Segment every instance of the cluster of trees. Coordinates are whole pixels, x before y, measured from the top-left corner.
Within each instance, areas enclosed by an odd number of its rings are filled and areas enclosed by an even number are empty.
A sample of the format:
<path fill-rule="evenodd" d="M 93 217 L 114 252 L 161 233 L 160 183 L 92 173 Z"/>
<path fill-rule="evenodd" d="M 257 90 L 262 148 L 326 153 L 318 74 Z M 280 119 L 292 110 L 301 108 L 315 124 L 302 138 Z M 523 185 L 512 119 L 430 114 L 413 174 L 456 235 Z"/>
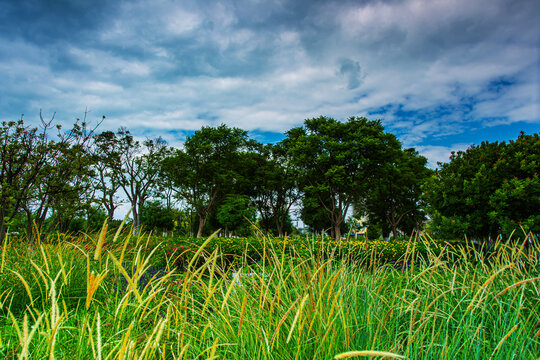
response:
<path fill-rule="evenodd" d="M 42 227 L 46 221 L 56 223 L 60 229 L 66 228 L 75 209 L 87 209 L 95 192 L 90 180 L 92 176 L 91 170 L 88 165 L 91 160 L 89 156 L 92 136 L 92 132 L 88 130 L 85 123 L 78 120 L 70 130 L 63 131 L 60 126 L 53 126 L 54 117 L 47 121 L 40 114 L 41 124 L 40 128 L 30 128 L 24 125 L 23 119 L 16 122 L 3 122 L 0 127 L 0 157 L 2 164 L 0 171 L 0 242 L 4 239 L 9 224 L 17 217 L 24 217 L 27 234 L 33 234 L 35 229 Z"/>
<path fill-rule="evenodd" d="M 277 144 L 260 144 L 249 138 L 247 132 L 223 125 L 216 128 L 204 127 L 188 138 L 183 149 L 176 149 L 162 161 L 162 176 L 177 196 L 187 202 L 195 211 L 198 217 L 197 237 L 203 234 L 208 219 L 213 217 L 226 229 L 235 229 L 246 218 L 254 221 L 257 215 L 264 230 L 274 230 L 280 236 L 291 229 L 290 211 L 296 204 L 302 208 L 302 219 L 313 231 L 329 231 L 334 238 L 341 238 L 347 215 L 354 205 L 357 210 L 370 214 L 370 218 L 385 224 L 386 235 L 391 230 L 395 237 L 405 223 L 408 229 L 419 229 L 426 217 L 421 208 L 421 186 L 432 173 L 426 166 L 426 159 L 412 149 L 404 149 L 395 136 L 385 131 L 380 122 L 352 116 L 345 123 L 325 116 L 306 120 L 303 126 L 289 130 L 285 139 Z"/>
<path fill-rule="evenodd" d="M 477 146 L 471 146 L 465 151 L 452 153 L 449 163 L 439 164 L 440 168 L 426 184 L 424 197 L 432 220 L 432 227 L 438 236 L 449 238 L 460 238 L 465 234 L 471 238 L 480 239 L 495 239 L 500 235 L 507 238 L 518 229 L 517 237 L 529 232 L 540 234 L 540 141 L 539 134 L 527 135 L 522 132 L 517 139 L 509 142 L 483 142 Z"/>
<path fill-rule="evenodd" d="M 160 138 L 138 142 L 125 127 L 116 132 L 88 130 L 85 121 L 77 120 L 72 129 L 66 131 L 43 119 L 39 128 L 25 126 L 23 121 L 4 123 L 0 129 L 0 154 L 3 166 L 0 172 L 0 241 L 4 238 L 7 227 L 24 224 L 29 238 L 44 230 L 87 230 L 100 224 L 106 216 L 112 222 L 119 206 L 125 203 L 131 208 L 134 225 L 163 230 L 182 229 L 199 237 L 220 227 L 229 233 L 240 233 L 249 228 L 248 220 L 280 236 L 293 231 L 291 211 L 297 209 L 304 223 L 313 231 L 327 231 L 337 239 L 343 235 L 348 215 L 353 208 L 357 216 L 368 214 L 371 228 L 377 228 L 384 237 L 398 236 L 398 231 L 408 234 L 423 227 L 429 213 L 434 228 L 445 236 L 471 235 L 480 237 L 493 236 L 521 225 L 538 232 L 537 210 L 539 203 L 538 158 L 540 150 L 538 136 L 521 135 L 516 142 L 485 144 L 453 155 L 450 162 L 435 172 L 426 167 L 426 159 L 413 149 L 405 149 L 394 135 L 385 131 L 380 122 L 352 116 L 345 122 L 322 116 L 304 121 L 304 125 L 288 131 L 284 140 L 275 144 L 262 144 L 250 138 L 245 130 L 225 126 L 203 127 L 187 138 L 182 149 L 171 148 Z"/>

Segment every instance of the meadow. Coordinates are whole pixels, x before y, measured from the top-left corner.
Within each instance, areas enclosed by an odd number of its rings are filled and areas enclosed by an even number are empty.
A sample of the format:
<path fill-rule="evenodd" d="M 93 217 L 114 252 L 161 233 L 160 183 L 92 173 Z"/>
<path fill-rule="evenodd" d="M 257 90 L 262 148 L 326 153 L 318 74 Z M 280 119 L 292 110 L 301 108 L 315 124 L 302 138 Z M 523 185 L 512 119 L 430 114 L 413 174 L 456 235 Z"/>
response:
<path fill-rule="evenodd" d="M 210 237 L 201 239 L 167 239 L 149 234 L 135 236 L 133 232 L 109 231 L 105 225 L 99 234 L 75 237 L 59 234 L 30 243 L 8 238 L 1 249 L 0 270 L 0 357 L 8 359 L 340 359 L 353 357 L 379 359 L 538 359 L 540 354 L 540 243 L 531 233 L 523 240 L 499 239 L 488 249 L 465 243 L 441 242 L 423 235 L 407 241 L 390 242 L 352 239 L 336 242 L 324 238 L 308 237 L 274 238 L 262 235 L 244 239 Z"/>

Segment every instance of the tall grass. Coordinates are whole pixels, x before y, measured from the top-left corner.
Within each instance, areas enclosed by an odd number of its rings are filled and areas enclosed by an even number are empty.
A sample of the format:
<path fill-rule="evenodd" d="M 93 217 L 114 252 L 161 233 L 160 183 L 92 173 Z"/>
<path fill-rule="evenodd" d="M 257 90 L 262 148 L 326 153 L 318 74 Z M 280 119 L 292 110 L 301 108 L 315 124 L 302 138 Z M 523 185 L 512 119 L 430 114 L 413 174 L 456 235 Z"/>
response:
<path fill-rule="evenodd" d="M 319 359 L 359 357 L 425 359 L 537 359 L 540 353 L 540 244 L 532 235 L 524 244 L 497 242 L 494 252 L 487 253 L 463 246 L 450 246 L 422 257 L 414 256 L 414 241 L 399 265 L 378 262 L 378 252 L 373 252 L 360 258 L 354 254 L 339 254 L 340 248 L 302 250 L 297 255 L 283 250 L 264 237 L 259 261 L 252 261 L 248 256 L 240 257 L 233 267 L 223 265 L 220 250 L 205 251 L 209 238 L 180 270 L 174 268 L 176 253 L 165 257 L 163 248 L 152 243 L 152 237 L 108 235 L 105 228 L 94 239 L 56 240 L 31 245 L 9 242 L 2 248 L 0 268 L 0 357 L 26 359 Z"/>

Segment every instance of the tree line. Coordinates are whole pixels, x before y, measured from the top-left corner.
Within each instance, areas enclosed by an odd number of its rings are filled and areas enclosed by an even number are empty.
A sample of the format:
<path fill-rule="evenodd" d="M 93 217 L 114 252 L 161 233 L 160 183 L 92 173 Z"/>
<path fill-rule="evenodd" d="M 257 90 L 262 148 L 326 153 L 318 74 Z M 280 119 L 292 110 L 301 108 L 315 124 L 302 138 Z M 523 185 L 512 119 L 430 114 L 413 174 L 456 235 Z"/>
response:
<path fill-rule="evenodd" d="M 426 166 L 427 160 L 412 148 L 404 148 L 395 135 L 385 131 L 380 121 L 354 116 L 342 122 L 325 116 L 305 120 L 303 125 L 289 130 L 283 140 L 274 144 L 263 144 L 250 138 L 247 131 L 226 126 L 203 127 L 187 138 L 182 148 L 172 148 L 161 138 L 139 141 L 125 128 L 97 133 L 97 127 L 89 129 L 85 120 L 77 120 L 71 129 L 65 130 L 54 124 L 54 117 L 47 122 L 40 114 L 41 124 L 36 128 L 28 127 L 22 120 L 2 123 L 0 130 L 0 155 L 2 160 L 0 198 L 0 240 L 4 240 L 8 227 L 12 231 L 23 230 L 30 239 L 45 231 L 68 231 L 72 229 L 97 227 L 106 217 L 112 223 L 119 206 L 126 202 L 131 209 L 134 227 L 142 223 L 166 230 L 186 224 L 199 238 L 219 227 L 230 233 L 245 230 L 246 218 L 278 236 L 292 232 L 291 211 L 297 208 L 304 223 L 313 231 L 326 231 L 339 240 L 347 226 L 347 216 L 352 209 L 356 216 L 368 215 L 371 229 L 378 229 L 378 235 L 398 237 L 398 233 L 409 234 L 429 226 L 438 236 L 488 238 L 507 233 L 520 226 L 538 233 L 540 194 L 538 175 L 540 147 L 538 136 L 521 134 L 517 140 L 506 143 L 483 143 L 464 152 L 453 153 L 450 161 L 434 171 Z"/>

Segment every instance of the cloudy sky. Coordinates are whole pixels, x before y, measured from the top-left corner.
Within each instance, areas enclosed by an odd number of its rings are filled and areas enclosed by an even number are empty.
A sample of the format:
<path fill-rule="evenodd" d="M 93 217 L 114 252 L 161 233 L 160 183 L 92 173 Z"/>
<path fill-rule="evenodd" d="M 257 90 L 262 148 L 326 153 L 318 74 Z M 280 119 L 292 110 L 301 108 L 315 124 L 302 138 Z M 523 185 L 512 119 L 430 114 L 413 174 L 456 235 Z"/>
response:
<path fill-rule="evenodd" d="M 88 120 L 97 121 L 103 114 L 107 117 L 100 130 L 113 130 L 124 124 L 140 138 L 162 135 L 172 145 L 180 145 L 185 137 L 202 126 L 225 124 L 249 130 L 252 137 L 264 142 L 278 141 L 289 128 L 301 125 L 304 119 L 324 115 L 343 120 L 352 115 L 378 119 L 408 147 L 417 147 L 433 164 L 447 159 L 450 151 L 483 141 L 515 139 L 521 130 L 531 133 L 540 131 L 540 0 L 387 0 L 341 1 L 243 0 L 201 1 L 5 0 L 0 3 L 0 120 L 17 120 L 23 113 L 25 122 L 37 124 L 41 108 L 46 118 L 56 112 L 56 120 L 67 126 L 88 109 Z"/>

